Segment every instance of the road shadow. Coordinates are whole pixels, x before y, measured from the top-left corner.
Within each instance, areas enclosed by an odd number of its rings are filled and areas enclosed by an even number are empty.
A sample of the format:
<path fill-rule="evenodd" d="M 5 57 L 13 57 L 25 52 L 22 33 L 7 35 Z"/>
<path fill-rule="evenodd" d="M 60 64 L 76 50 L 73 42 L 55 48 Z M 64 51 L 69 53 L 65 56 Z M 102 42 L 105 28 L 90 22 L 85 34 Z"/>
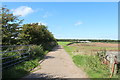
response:
<path fill-rule="evenodd" d="M 58 80 L 63 78 L 58 77 L 55 75 L 48 74 L 42 73 L 38 73 L 40 74 L 36 73 L 38 74 L 35 73 L 31 74 L 28 76 L 17 80 Z M 65 80 L 67 80 L 66 78 Z"/>
<path fill-rule="evenodd" d="M 38 74 L 35 73 L 33 74 L 31 74 L 31 75 L 24 78 L 18 79 L 19 80 L 91 80 L 88 78 L 68 78 L 60 77 L 56 75 L 47 74 L 43 73 L 38 73 L 40 74 L 36 73 Z M 99 79 L 102 80 L 107 80 L 105 79 Z M 95 80 L 97 80 L 96 78 Z M 93 80 L 93 79 L 92 78 L 92 80 Z"/>
<path fill-rule="evenodd" d="M 56 46 L 51 50 L 53 51 L 57 51 L 59 49 L 63 49 L 62 46 L 58 45 Z"/>
<path fill-rule="evenodd" d="M 56 57 L 50 56 L 45 56 L 45 59 L 54 58 Z"/>

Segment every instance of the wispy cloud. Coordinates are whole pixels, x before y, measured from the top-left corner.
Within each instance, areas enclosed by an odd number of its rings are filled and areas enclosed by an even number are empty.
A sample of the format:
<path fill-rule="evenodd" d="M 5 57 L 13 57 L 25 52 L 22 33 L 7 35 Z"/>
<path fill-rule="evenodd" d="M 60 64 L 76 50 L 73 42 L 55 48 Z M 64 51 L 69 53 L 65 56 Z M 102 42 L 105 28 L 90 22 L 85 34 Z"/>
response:
<path fill-rule="evenodd" d="M 79 21 L 77 22 L 73 25 L 78 26 L 82 24 L 83 23 Z"/>
<path fill-rule="evenodd" d="M 46 12 L 43 16 L 43 18 L 48 18 L 46 17 L 52 16 L 52 14 L 48 12 Z"/>
<path fill-rule="evenodd" d="M 47 18 L 49 14 L 48 13 L 47 11 L 43 16 L 43 18 Z"/>
<path fill-rule="evenodd" d="M 35 11 L 30 7 L 26 6 L 21 6 L 17 8 L 12 10 L 14 15 L 19 15 L 23 17 Z"/>
<path fill-rule="evenodd" d="M 47 18 L 49 16 L 45 14 L 43 17 L 43 18 Z"/>

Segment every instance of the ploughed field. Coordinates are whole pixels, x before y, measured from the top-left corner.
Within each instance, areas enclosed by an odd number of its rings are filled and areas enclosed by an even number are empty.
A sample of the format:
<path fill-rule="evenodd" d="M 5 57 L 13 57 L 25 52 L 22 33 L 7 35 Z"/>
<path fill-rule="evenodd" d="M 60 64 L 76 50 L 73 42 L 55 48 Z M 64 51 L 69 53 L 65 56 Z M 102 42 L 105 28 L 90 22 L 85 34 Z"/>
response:
<path fill-rule="evenodd" d="M 90 55 L 98 53 L 96 52 L 105 51 L 120 51 L 118 48 L 118 47 L 120 44 L 114 43 L 107 43 L 97 42 L 94 42 L 90 43 L 75 43 L 69 44 L 67 45 L 73 47 L 74 51 L 73 49 L 73 53 L 78 54 L 85 54 Z"/>

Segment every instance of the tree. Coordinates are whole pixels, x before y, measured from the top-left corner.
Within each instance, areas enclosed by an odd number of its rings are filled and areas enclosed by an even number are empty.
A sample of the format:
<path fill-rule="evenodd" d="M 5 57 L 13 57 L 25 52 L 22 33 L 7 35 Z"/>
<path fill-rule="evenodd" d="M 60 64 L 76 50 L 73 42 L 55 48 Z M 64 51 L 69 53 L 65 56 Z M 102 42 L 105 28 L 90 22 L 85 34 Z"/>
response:
<path fill-rule="evenodd" d="M 20 16 L 14 16 L 11 12 L 10 14 L 10 10 L 5 7 L 2 7 L 0 13 L 1 16 L 2 14 L 2 24 L 1 22 L 2 26 L 2 45 L 10 45 L 17 44 L 18 40 L 18 36 L 20 33 L 19 27 L 20 29 L 20 24 L 21 24 L 23 20 L 19 20 L 18 17 Z"/>
<path fill-rule="evenodd" d="M 23 38 L 22 42 L 23 41 L 22 43 L 27 44 L 31 44 L 40 45 L 40 44 L 44 47 L 48 46 L 49 45 L 53 45 L 50 43 L 56 44 L 56 40 L 51 32 L 49 32 L 49 29 L 48 31 L 47 26 L 43 25 L 38 25 L 38 23 L 34 23 L 32 24 L 24 24 L 23 26 L 21 35 L 20 36 L 22 40 Z"/>

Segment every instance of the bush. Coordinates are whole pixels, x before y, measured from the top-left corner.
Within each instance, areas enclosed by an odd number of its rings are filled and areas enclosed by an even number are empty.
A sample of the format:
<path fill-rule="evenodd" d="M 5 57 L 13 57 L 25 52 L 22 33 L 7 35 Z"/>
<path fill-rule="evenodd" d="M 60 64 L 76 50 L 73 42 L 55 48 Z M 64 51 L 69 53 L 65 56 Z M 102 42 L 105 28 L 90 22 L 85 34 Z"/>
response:
<path fill-rule="evenodd" d="M 50 50 L 52 50 L 54 46 L 59 45 L 55 42 L 49 42 L 45 43 L 42 45 L 44 50 L 52 51 Z"/>
<path fill-rule="evenodd" d="M 43 25 L 39 25 L 38 23 L 35 23 L 31 24 L 25 24 L 23 25 L 21 34 L 18 36 L 22 39 L 22 43 L 24 44 L 28 44 L 41 45 L 45 43 L 46 45 L 48 41 L 49 42 L 55 42 L 56 40 L 53 35 L 47 28 L 47 26 Z"/>
<path fill-rule="evenodd" d="M 31 58 L 36 57 L 43 57 L 44 55 L 43 47 L 41 45 L 37 46 L 38 45 L 33 45 L 29 48 L 31 49 L 30 52 L 30 56 Z"/>

